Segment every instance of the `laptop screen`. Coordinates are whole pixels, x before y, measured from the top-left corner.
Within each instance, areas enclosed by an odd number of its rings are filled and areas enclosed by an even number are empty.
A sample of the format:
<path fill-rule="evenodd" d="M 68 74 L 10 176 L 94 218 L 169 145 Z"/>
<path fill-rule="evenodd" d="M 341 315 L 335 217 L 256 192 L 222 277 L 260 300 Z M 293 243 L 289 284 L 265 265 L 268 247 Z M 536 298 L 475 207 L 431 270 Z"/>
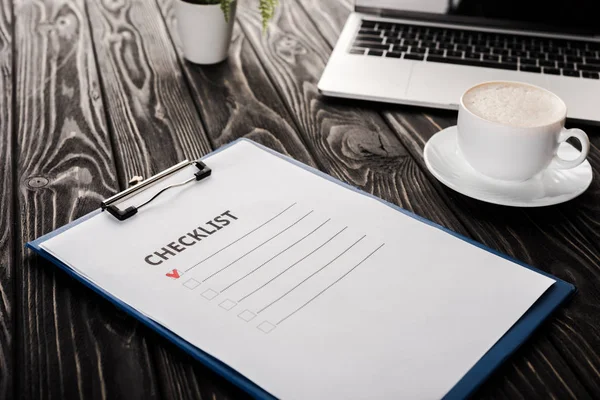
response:
<path fill-rule="evenodd" d="M 556 33 L 565 32 L 588 34 L 600 34 L 600 24 L 597 19 L 600 12 L 600 0 L 447 0 L 356 0 L 357 11 L 370 12 L 385 10 L 391 15 L 432 20 L 462 23 L 483 24 L 490 26 L 527 29 L 537 29 Z"/>

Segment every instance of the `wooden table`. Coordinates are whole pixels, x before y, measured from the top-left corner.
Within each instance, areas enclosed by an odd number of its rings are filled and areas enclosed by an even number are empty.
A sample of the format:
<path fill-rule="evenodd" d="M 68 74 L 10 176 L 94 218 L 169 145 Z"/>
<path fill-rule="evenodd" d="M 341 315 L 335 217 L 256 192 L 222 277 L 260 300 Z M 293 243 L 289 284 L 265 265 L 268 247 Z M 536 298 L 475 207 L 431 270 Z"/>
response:
<path fill-rule="evenodd" d="M 442 186 L 425 170 L 422 152 L 425 141 L 439 129 L 455 124 L 456 113 L 405 107 L 324 99 L 315 86 L 351 7 L 350 0 L 284 0 L 267 34 L 262 34 L 254 0 L 241 0 L 229 60 L 217 66 L 199 67 L 183 61 L 171 0 L 0 0 L 0 398 L 105 399 L 239 398 L 244 394 L 65 274 L 23 248 L 25 243 L 97 208 L 101 200 L 126 187 L 131 175 L 149 176 L 181 160 L 203 155 L 239 137 L 248 137 L 449 228 L 575 284 L 580 291 L 483 385 L 476 398 L 600 398 L 600 186 L 597 178 L 586 194 L 561 206 L 526 210 L 490 205 L 464 197 Z M 600 139 L 598 129 L 587 128 L 593 143 L 589 158 L 596 175 L 600 177 Z"/>

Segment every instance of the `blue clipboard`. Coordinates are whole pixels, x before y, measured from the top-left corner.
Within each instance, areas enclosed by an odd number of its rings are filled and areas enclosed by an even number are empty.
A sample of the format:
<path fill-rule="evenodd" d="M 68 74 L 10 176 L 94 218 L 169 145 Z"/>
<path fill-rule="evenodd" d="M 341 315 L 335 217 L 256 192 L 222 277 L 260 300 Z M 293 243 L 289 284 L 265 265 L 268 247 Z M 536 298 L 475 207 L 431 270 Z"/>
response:
<path fill-rule="evenodd" d="M 557 280 L 516 323 L 462 378 L 444 397 L 444 399 L 463 399 L 469 397 L 511 354 L 517 350 L 547 317 L 577 290 L 575 286 L 551 275 L 505 255 L 426 219 L 340 181 L 322 172 L 252 141 L 247 139 L 239 139 L 205 156 L 205 158 L 241 141 L 246 141 L 278 157 L 343 187 L 379 201 L 400 212 L 424 223 L 442 230 L 464 241 L 517 264 L 551 278 Z M 181 338 L 176 334 L 142 314 L 76 272 L 39 246 L 44 242 L 103 211 L 99 209 L 31 242 L 27 243 L 27 247 L 58 266 L 71 276 L 114 304 L 121 309 L 164 337 L 189 354 L 201 363 L 257 399 L 273 399 L 276 398 L 235 370 Z"/>

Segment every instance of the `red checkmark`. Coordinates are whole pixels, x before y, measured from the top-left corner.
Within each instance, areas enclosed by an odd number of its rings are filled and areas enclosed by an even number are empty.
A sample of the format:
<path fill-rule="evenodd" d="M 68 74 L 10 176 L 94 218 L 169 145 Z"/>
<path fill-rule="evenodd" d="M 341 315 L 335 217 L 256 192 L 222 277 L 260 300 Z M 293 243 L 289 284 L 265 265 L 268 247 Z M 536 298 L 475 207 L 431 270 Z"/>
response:
<path fill-rule="evenodd" d="M 177 269 L 173 269 L 173 270 L 167 273 L 166 272 L 166 276 L 174 279 L 178 279 L 180 277 L 180 273 Z"/>

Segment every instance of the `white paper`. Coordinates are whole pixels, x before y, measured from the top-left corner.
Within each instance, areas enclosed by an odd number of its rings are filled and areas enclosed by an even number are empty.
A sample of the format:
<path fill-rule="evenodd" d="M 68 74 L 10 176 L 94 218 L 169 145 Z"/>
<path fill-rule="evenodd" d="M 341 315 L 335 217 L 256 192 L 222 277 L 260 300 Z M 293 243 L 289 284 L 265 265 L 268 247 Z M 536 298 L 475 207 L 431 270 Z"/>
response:
<path fill-rule="evenodd" d="M 555 281 L 483 250 L 395 210 L 379 202 L 310 173 L 247 142 L 241 142 L 205 160 L 214 172 L 208 179 L 168 191 L 130 219 L 120 223 L 105 211 L 43 243 L 43 248 L 121 300 L 160 323 L 194 345 L 231 366 L 274 396 L 286 399 L 435 399 L 442 398 Z M 180 182 L 193 174 L 191 166 L 168 179 L 170 183 Z M 152 190 L 128 200 L 132 204 L 139 203 L 153 194 Z M 153 253 L 164 253 L 165 260 Z"/>

